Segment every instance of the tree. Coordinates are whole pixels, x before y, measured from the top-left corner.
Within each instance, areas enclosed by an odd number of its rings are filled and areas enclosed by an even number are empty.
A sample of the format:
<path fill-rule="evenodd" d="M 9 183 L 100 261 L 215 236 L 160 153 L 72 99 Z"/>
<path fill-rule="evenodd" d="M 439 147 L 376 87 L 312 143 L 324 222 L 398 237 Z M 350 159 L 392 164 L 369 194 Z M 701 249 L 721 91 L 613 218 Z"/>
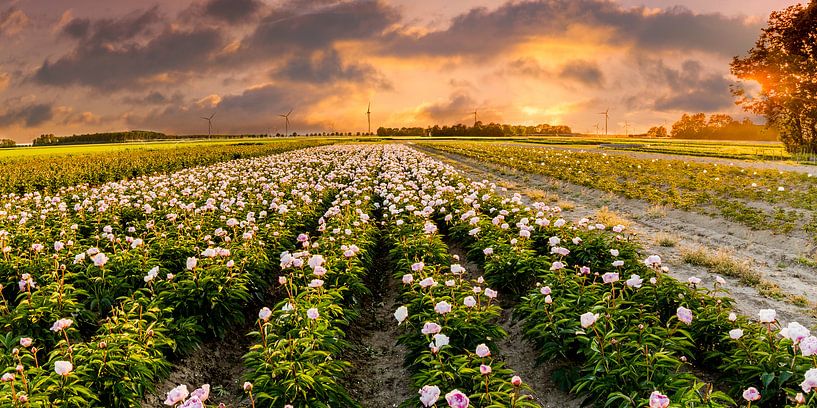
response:
<path fill-rule="evenodd" d="M 692 114 L 694 115 L 683 114 L 679 121 L 673 124 L 671 133 L 673 138 L 682 138 L 693 139 L 700 138 L 706 127 L 706 115 L 703 113 Z"/>
<path fill-rule="evenodd" d="M 742 82 L 731 89 L 739 104 L 747 111 L 766 116 L 767 124 L 780 130 L 780 138 L 790 152 L 801 151 L 817 152 L 817 0 L 813 0 L 807 5 L 797 4 L 771 14 L 768 22 L 754 46 L 745 57 L 735 57 L 730 65 L 733 74 L 744 81 L 754 81 L 760 85 L 760 91 L 754 93 Z"/>
<path fill-rule="evenodd" d="M 736 122 L 730 115 L 724 114 L 711 114 L 707 126 L 707 127 L 713 130 L 726 128 Z"/>
<path fill-rule="evenodd" d="M 647 133 L 647 137 L 654 138 L 664 138 L 668 137 L 667 129 L 663 126 L 654 126 L 649 129 Z"/>

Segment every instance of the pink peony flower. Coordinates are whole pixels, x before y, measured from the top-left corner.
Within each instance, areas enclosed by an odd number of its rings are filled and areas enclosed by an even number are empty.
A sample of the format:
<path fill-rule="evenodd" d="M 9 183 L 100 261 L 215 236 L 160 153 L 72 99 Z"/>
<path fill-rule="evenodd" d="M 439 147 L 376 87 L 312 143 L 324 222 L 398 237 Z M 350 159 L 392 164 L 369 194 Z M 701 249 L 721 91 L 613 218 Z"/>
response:
<path fill-rule="evenodd" d="M 470 403 L 469 398 L 463 393 L 455 389 L 445 395 L 446 400 L 450 408 L 468 408 Z"/>
<path fill-rule="evenodd" d="M 619 274 L 617 273 L 604 273 L 606 274 L 602 275 L 602 279 L 605 284 L 617 282 L 619 279 Z"/>
<path fill-rule="evenodd" d="M 437 303 L 434 308 L 435 312 L 439 314 L 443 314 L 443 315 L 448 313 L 451 312 L 452 308 L 451 304 L 445 301 L 440 301 L 442 302 Z"/>
<path fill-rule="evenodd" d="M 404 274 L 402 278 L 402 282 L 405 284 L 410 284 L 412 283 L 414 279 L 412 274 Z"/>
<path fill-rule="evenodd" d="M 33 340 L 34 339 L 25 337 L 20 339 L 20 345 L 24 347 L 28 347 L 32 345 Z"/>
<path fill-rule="evenodd" d="M 470 308 L 475 306 L 476 305 L 476 301 L 474 297 L 472 296 L 466 296 L 468 297 L 464 298 L 463 303 L 465 306 Z"/>
<path fill-rule="evenodd" d="M 183 384 L 176 387 L 169 391 L 166 395 L 166 399 L 164 402 L 165 405 L 172 406 L 186 399 L 189 394 L 189 392 L 186 385 Z"/>
<path fill-rule="evenodd" d="M 480 358 L 484 358 L 491 355 L 491 354 L 490 350 L 488 346 L 484 344 L 481 344 L 476 347 L 476 353 Z"/>
<path fill-rule="evenodd" d="M 690 325 L 693 319 L 693 315 L 691 310 L 686 308 L 682 306 L 679 306 L 677 310 L 676 315 L 679 320 L 680 321 L 688 325 Z"/>
<path fill-rule="evenodd" d="M 729 331 L 730 338 L 736 340 L 741 338 L 742 337 L 744 333 L 742 329 L 737 328 Z"/>
<path fill-rule="evenodd" d="M 195 390 L 190 394 L 192 399 L 192 397 L 198 397 L 202 403 L 203 402 L 205 401 L 209 398 L 210 386 L 209 384 L 204 384 L 199 388 Z"/>
<path fill-rule="evenodd" d="M 318 318 L 319 317 L 319 313 L 317 308 L 311 308 L 307 310 L 307 317 L 310 319 L 314 320 Z"/>
<path fill-rule="evenodd" d="M 424 407 L 431 407 L 436 403 L 439 398 L 441 392 L 439 388 L 435 385 L 424 385 L 419 391 L 420 396 L 420 400 Z"/>
<path fill-rule="evenodd" d="M 480 367 L 480 372 L 483 376 L 491 374 L 492 370 L 493 369 L 489 366 L 484 364 L 481 364 Z"/>
<path fill-rule="evenodd" d="M 263 307 L 259 312 L 258 317 L 259 315 L 259 319 L 264 320 L 262 321 L 267 322 L 270 318 L 272 314 L 272 311 L 267 307 Z"/>
<path fill-rule="evenodd" d="M 189 270 L 193 270 L 196 268 L 197 264 L 197 258 L 193 257 L 188 257 L 186 261 L 186 268 Z"/>
<path fill-rule="evenodd" d="M 64 330 L 68 328 L 72 325 L 73 321 L 70 319 L 59 319 L 54 323 L 50 329 L 51 331 L 58 332 Z"/>
<path fill-rule="evenodd" d="M 519 387 L 522 383 L 522 379 L 518 375 L 514 375 L 511 379 L 511 384 L 515 387 Z"/>
<path fill-rule="evenodd" d="M 551 292 L 551 288 L 548 286 L 544 286 L 540 288 L 540 293 L 543 295 L 549 295 L 553 292 Z"/>
<path fill-rule="evenodd" d="M 759 392 L 756 388 L 752 387 L 748 387 L 742 394 L 743 398 L 747 401 L 755 401 L 760 400 L 761 396 Z"/>
<path fill-rule="evenodd" d="M 758 314 L 759 314 L 759 321 L 762 323 L 772 323 L 777 320 L 776 319 L 776 311 L 773 309 L 761 309 Z"/>
<path fill-rule="evenodd" d="M 586 329 L 587 328 L 593 325 L 597 320 L 599 316 L 598 314 L 593 314 L 592 312 L 583 313 L 580 317 L 581 326 Z"/>
<path fill-rule="evenodd" d="M 624 282 L 627 286 L 635 288 L 639 288 L 642 286 L 643 280 L 640 276 L 636 274 L 632 274 L 630 278 Z"/>
<path fill-rule="evenodd" d="M 484 293 L 486 297 L 493 299 L 497 297 L 497 293 L 496 291 L 489 288 L 485 288 Z"/>
<path fill-rule="evenodd" d="M 183 404 L 178 407 L 180 408 L 205 408 L 205 406 L 200 398 L 193 395 L 190 399 L 186 400 Z"/>
<path fill-rule="evenodd" d="M 401 306 L 394 312 L 394 316 L 398 322 L 398 326 L 400 324 L 407 318 L 408 314 L 408 310 L 406 306 Z"/>
<path fill-rule="evenodd" d="M 809 329 L 808 329 L 797 322 L 790 322 L 787 327 L 781 329 L 780 334 L 783 337 L 792 340 L 794 344 L 798 344 L 804 339 L 811 335 Z"/>
<path fill-rule="evenodd" d="M 817 337 L 812 336 L 808 336 L 800 342 L 800 348 L 802 355 L 806 357 L 810 356 L 817 355 Z"/>
<path fill-rule="evenodd" d="M 666 408 L 669 406 L 670 402 L 669 398 L 665 395 L 661 394 L 659 391 L 653 391 L 650 396 L 649 403 L 649 408 Z"/>
<path fill-rule="evenodd" d="M 800 385 L 802 389 L 805 393 L 809 393 L 813 389 L 817 388 L 817 368 L 812 368 L 807 370 L 804 376 L 804 381 Z"/>
<path fill-rule="evenodd" d="M 428 335 L 431 334 L 435 334 L 440 332 L 442 328 L 438 324 L 431 322 L 426 322 L 421 330 L 422 334 Z"/>
<path fill-rule="evenodd" d="M 55 372 L 60 375 L 63 376 L 68 376 L 73 370 L 73 366 L 71 362 L 67 361 L 55 361 Z"/>

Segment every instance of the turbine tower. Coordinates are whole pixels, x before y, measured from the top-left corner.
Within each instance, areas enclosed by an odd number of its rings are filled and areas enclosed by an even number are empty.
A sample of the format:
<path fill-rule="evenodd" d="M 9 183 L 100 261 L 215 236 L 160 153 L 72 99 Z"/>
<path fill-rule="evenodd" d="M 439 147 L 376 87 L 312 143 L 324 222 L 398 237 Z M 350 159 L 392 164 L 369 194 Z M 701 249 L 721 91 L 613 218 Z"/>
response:
<path fill-rule="evenodd" d="M 628 121 L 625 120 L 624 129 L 625 127 L 625 136 L 629 137 L 629 130 L 630 126 Z"/>
<path fill-rule="evenodd" d="M 371 112 L 370 110 L 371 104 L 370 100 L 366 112 L 368 124 L 368 134 L 366 135 L 371 135 L 371 123 L 370 116 Z"/>
<path fill-rule="evenodd" d="M 609 112 L 609 108 L 608 108 L 603 112 L 598 113 L 605 116 L 605 125 L 604 127 L 605 131 L 605 135 L 608 135 L 608 126 Z"/>
<path fill-rule="evenodd" d="M 215 114 L 215 112 L 208 117 L 202 117 L 200 118 L 208 121 L 208 138 L 212 137 L 211 136 L 212 126 L 212 120 Z"/>
<path fill-rule="evenodd" d="M 286 137 L 290 136 L 288 134 L 289 116 L 292 112 L 293 109 L 289 109 L 291 110 L 286 114 L 279 114 L 279 116 L 284 118 L 285 120 L 285 137 Z"/>
<path fill-rule="evenodd" d="M 475 107 L 475 110 L 472 112 L 474 116 L 474 127 L 476 127 L 477 123 L 477 111 Z"/>

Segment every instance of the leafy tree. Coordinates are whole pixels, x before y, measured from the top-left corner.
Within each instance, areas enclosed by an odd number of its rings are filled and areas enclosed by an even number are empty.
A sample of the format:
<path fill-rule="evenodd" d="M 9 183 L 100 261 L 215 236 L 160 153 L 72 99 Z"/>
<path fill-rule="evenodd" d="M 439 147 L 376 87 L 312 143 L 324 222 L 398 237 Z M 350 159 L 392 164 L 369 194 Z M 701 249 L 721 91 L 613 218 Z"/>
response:
<path fill-rule="evenodd" d="M 751 92 L 743 81 L 731 90 L 737 98 L 737 103 L 748 111 L 765 116 L 769 125 L 776 127 L 780 132 L 780 138 L 789 152 L 800 151 L 817 152 L 817 0 L 813 0 L 807 5 L 797 4 L 780 11 L 773 12 L 755 45 L 745 57 L 735 57 L 731 64 L 731 72 L 740 79 L 760 83 L 760 92 Z"/>
<path fill-rule="evenodd" d="M 692 115 L 687 114 L 683 114 L 679 121 L 673 124 L 671 133 L 673 138 L 680 138 L 695 139 L 700 137 L 706 127 L 706 115 L 703 113 L 697 113 Z"/>
<path fill-rule="evenodd" d="M 647 133 L 647 136 L 651 138 L 664 138 L 668 137 L 668 133 L 666 128 L 663 126 L 654 126 L 649 129 Z"/>

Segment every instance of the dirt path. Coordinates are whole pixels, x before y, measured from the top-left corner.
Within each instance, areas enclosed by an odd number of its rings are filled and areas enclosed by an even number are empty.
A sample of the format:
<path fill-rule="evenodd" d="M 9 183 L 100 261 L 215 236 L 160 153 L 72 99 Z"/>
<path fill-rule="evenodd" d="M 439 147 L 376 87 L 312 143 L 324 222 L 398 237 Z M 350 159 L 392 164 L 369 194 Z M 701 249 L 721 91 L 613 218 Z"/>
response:
<path fill-rule="evenodd" d="M 396 280 L 391 276 L 392 272 L 386 251 L 377 251 L 383 255 L 375 257 L 373 272 L 366 278 L 366 285 L 373 293 L 363 301 L 360 319 L 351 327 L 349 339 L 353 345 L 346 357 L 352 362 L 353 368 L 344 384 L 354 400 L 361 402 L 362 406 L 374 408 L 397 407 L 405 400 L 415 396 L 410 381 L 410 373 L 403 365 L 406 352 L 403 346 L 397 345 L 397 340 L 400 334 L 393 312 L 399 307 L 397 296 L 400 288 Z"/>
<path fill-rule="evenodd" d="M 242 363 L 243 355 L 249 347 L 250 341 L 244 334 L 252 330 L 248 326 L 236 329 L 236 335 L 228 335 L 223 341 L 213 340 L 206 342 L 189 356 L 173 364 L 173 370 L 168 378 L 157 385 L 156 393 L 146 396 L 142 404 L 142 408 L 152 408 L 167 407 L 163 402 L 168 391 L 180 384 L 185 384 L 190 392 L 204 384 L 210 384 L 211 388 L 210 395 L 207 404 L 214 407 L 221 403 L 233 408 L 250 407 L 242 387 L 245 370 Z"/>
<path fill-rule="evenodd" d="M 550 148 L 560 150 L 597 153 L 612 155 L 624 155 L 639 159 L 681 160 L 687 162 L 716 164 L 726 166 L 735 166 L 748 168 L 798 172 L 817 175 L 817 166 L 801 164 L 790 162 L 757 161 L 740 159 L 725 158 L 702 156 L 681 155 L 673 154 L 624 150 L 618 150 L 593 147 L 586 147 L 582 148 L 553 145 L 545 145 L 533 143 L 505 143 L 508 145 L 522 146 L 528 148 Z"/>
<path fill-rule="evenodd" d="M 593 216 L 599 208 L 604 206 L 631 221 L 630 233 L 637 233 L 647 253 L 660 255 L 676 278 L 683 280 L 695 275 L 707 282 L 714 282 L 714 275 L 704 268 L 688 265 L 681 260 L 681 248 L 703 247 L 715 250 L 723 248 L 730 250 L 735 259 L 748 261 L 763 278 L 779 285 L 783 292 L 794 295 L 802 295 L 813 304 L 817 301 L 817 276 L 813 269 L 797 263 L 797 252 L 808 247 L 808 242 L 802 238 L 773 234 L 762 231 L 753 231 L 741 225 L 715 217 L 673 209 L 661 209 L 661 214 L 655 214 L 651 205 L 643 201 L 626 199 L 608 193 L 570 184 L 543 176 L 521 172 L 510 168 L 482 163 L 466 157 L 413 146 L 418 149 L 456 166 L 473 179 L 483 179 L 494 180 L 513 191 L 523 193 L 532 202 L 531 193 L 547 192 L 551 197 L 555 194 L 575 204 L 574 208 L 564 213 L 569 217 L 581 218 Z M 810 325 L 816 323 L 812 311 L 781 300 L 771 299 L 760 295 L 756 289 L 743 285 L 736 279 L 724 277 L 728 281 L 727 288 L 735 300 L 738 311 L 749 316 L 756 316 L 760 308 L 775 308 L 782 321 L 796 321 Z M 673 247 L 662 247 L 656 243 L 656 238 L 662 235 L 671 235 L 679 242 Z"/>

